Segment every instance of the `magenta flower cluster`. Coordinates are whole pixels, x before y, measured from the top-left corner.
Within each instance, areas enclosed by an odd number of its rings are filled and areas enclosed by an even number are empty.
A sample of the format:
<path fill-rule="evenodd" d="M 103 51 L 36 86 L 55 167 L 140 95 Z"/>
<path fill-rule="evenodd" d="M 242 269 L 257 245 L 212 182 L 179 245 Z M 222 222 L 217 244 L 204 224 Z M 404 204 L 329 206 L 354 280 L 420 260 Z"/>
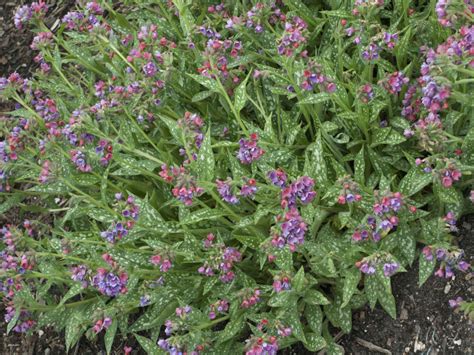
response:
<path fill-rule="evenodd" d="M 250 164 L 255 161 L 261 158 L 261 156 L 266 152 L 258 146 L 258 140 L 259 138 L 257 133 L 253 133 L 250 135 L 250 139 L 247 140 L 243 138 L 240 139 L 239 142 L 240 147 L 237 153 L 237 157 L 242 164 Z"/>
<path fill-rule="evenodd" d="M 193 201 L 193 198 L 200 196 L 204 191 L 204 189 L 196 185 L 195 179 L 186 169 L 184 166 L 167 168 L 169 167 L 165 164 L 161 166 L 161 171 L 159 174 L 166 182 L 175 184 L 175 186 L 172 190 L 173 196 L 179 200 L 183 203 L 188 206 L 192 205 Z"/>
<path fill-rule="evenodd" d="M 118 274 L 108 271 L 103 268 L 99 268 L 96 273 L 92 278 L 91 285 L 97 289 L 101 293 L 107 296 L 111 297 L 115 297 L 119 295 L 127 292 L 128 273 L 124 272 L 121 272 Z"/>
<path fill-rule="evenodd" d="M 229 283 L 236 277 L 233 268 L 234 264 L 241 261 L 242 255 L 238 250 L 232 247 L 227 247 L 221 243 L 215 243 L 215 237 L 212 233 L 207 235 L 207 236 L 203 243 L 205 249 L 209 251 L 209 256 L 202 266 L 198 267 L 198 272 L 201 274 L 209 277 L 219 273 L 219 279 L 224 283 Z"/>

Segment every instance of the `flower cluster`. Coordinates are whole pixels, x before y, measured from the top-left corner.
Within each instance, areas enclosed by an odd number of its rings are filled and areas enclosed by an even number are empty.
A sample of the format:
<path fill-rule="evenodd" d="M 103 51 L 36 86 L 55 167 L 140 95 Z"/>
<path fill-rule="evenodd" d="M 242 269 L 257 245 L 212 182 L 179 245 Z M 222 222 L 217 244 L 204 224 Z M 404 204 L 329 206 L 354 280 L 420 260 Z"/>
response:
<path fill-rule="evenodd" d="M 24 5 L 18 8 L 14 16 L 14 23 L 16 28 L 21 30 L 25 24 L 27 24 L 34 17 L 40 19 L 45 15 L 48 9 L 48 5 L 46 4 L 44 0 L 41 0 L 37 2 L 32 2 L 31 5 Z"/>
<path fill-rule="evenodd" d="M 338 204 L 344 204 L 348 203 L 348 204 L 361 201 L 362 198 L 358 184 L 353 181 L 350 177 L 344 177 L 338 181 L 342 186 L 342 190 L 338 198 Z"/>
<path fill-rule="evenodd" d="M 99 140 L 98 145 L 95 149 L 96 154 L 98 154 L 100 158 L 100 161 L 99 161 L 102 166 L 107 166 L 110 162 L 112 160 L 113 154 L 113 147 L 111 143 L 106 140 L 103 139 Z"/>
<path fill-rule="evenodd" d="M 120 272 L 118 275 L 103 268 L 99 268 L 96 273 L 92 278 L 91 285 L 97 289 L 100 293 L 110 297 L 115 297 L 119 295 L 127 292 L 128 273 L 124 272 Z"/>
<path fill-rule="evenodd" d="M 79 150 L 74 149 L 70 151 L 71 162 L 72 161 L 76 167 L 78 171 L 85 172 L 89 172 L 93 171 L 91 166 L 87 161 L 87 159 L 85 153 Z"/>
<path fill-rule="evenodd" d="M 403 200 L 401 195 L 398 191 L 394 193 L 389 193 L 376 201 L 373 206 L 374 215 L 368 217 L 365 225 L 357 228 L 352 235 L 352 240 L 356 242 L 370 240 L 377 242 L 382 238 L 386 236 L 390 231 L 395 230 L 399 222 L 398 214 L 403 206 Z"/>
<path fill-rule="evenodd" d="M 446 226 L 450 232 L 457 232 L 458 230 L 458 228 L 456 226 L 457 221 L 456 218 L 455 214 L 451 211 L 449 211 L 443 219 L 445 221 L 446 225 Z"/>
<path fill-rule="evenodd" d="M 299 48 L 306 43 L 307 40 L 305 36 L 305 33 L 307 29 L 307 23 L 299 17 L 295 16 L 288 20 L 285 24 L 285 30 L 278 44 L 277 51 L 278 49 L 278 54 L 283 55 L 290 57 L 297 51 L 301 51 Z M 304 56 L 306 56 L 306 50 L 301 53 Z"/>
<path fill-rule="evenodd" d="M 252 133 L 249 140 L 242 138 L 239 141 L 240 148 L 237 153 L 237 157 L 242 164 L 250 164 L 255 161 L 261 158 L 265 151 L 257 145 L 259 137 L 257 133 Z"/>
<path fill-rule="evenodd" d="M 78 282 L 81 282 L 83 288 L 87 288 L 88 284 L 87 278 L 88 276 L 89 270 L 88 270 L 86 265 L 80 265 L 72 267 L 71 272 L 71 279 Z"/>
<path fill-rule="evenodd" d="M 256 180 L 252 178 L 249 179 L 244 177 L 244 183 L 241 188 L 240 192 L 240 196 L 253 198 L 257 191 L 258 191 L 258 187 L 256 185 Z"/>
<path fill-rule="evenodd" d="M 281 208 L 295 208 L 299 200 L 304 205 L 311 203 L 316 196 L 316 193 L 313 189 L 315 183 L 313 179 L 307 176 L 302 176 L 292 183 L 287 187 L 282 190 L 281 199 Z"/>
<path fill-rule="evenodd" d="M 393 72 L 387 79 L 383 81 L 383 85 L 386 90 L 391 94 L 394 95 L 398 93 L 402 90 L 402 86 L 408 83 L 410 81 L 409 80 L 403 73 L 399 72 Z"/>
<path fill-rule="evenodd" d="M 453 27 L 463 16 L 463 12 L 466 14 L 470 14 L 474 13 L 474 5 L 471 0 L 458 0 L 460 1 L 452 0 L 438 0 L 435 7 L 435 11 L 438 18 L 438 22 L 445 27 Z M 457 9 L 464 6 L 464 11 Z"/>
<path fill-rule="evenodd" d="M 180 148 L 180 155 L 185 156 L 190 153 L 192 160 L 196 160 L 197 157 L 193 150 L 199 150 L 202 144 L 204 136 L 202 130 L 204 123 L 203 119 L 199 115 L 189 112 L 185 112 L 184 117 L 178 121 L 178 125 L 182 130 L 187 144 L 185 148 Z M 188 159 L 185 163 L 189 163 Z"/>
<path fill-rule="evenodd" d="M 103 318 L 105 319 L 99 319 L 95 324 L 92 329 L 94 333 L 98 334 L 99 333 L 103 330 L 107 330 L 109 328 L 112 323 L 112 319 L 108 317 Z"/>
<path fill-rule="evenodd" d="M 370 101 L 374 98 L 374 94 L 373 87 L 369 84 L 364 84 L 359 90 L 359 96 L 360 100 L 364 103 L 368 103 Z"/>
<path fill-rule="evenodd" d="M 288 245 L 291 251 L 295 251 L 297 246 L 303 244 L 305 235 L 308 228 L 307 225 L 301 216 L 296 208 L 292 208 L 284 214 L 283 219 L 279 225 L 279 227 L 273 234 L 271 242 L 273 246 L 278 248 L 282 248 Z"/>
<path fill-rule="evenodd" d="M 223 200 L 224 201 L 230 204 L 236 204 L 239 202 L 239 198 L 234 194 L 232 192 L 232 185 L 231 187 L 232 179 L 228 178 L 224 181 L 218 179 L 216 180 L 217 190 L 219 194 Z"/>
<path fill-rule="evenodd" d="M 165 329 L 164 331 L 167 338 L 162 338 L 158 339 L 157 344 L 161 349 L 171 355 L 180 354 L 198 355 L 204 349 L 204 345 L 200 344 L 189 349 L 184 338 L 179 334 L 188 329 L 190 325 L 194 322 L 192 318 L 192 308 L 187 305 L 185 306 L 176 308 L 174 318 L 165 320 Z"/>
<path fill-rule="evenodd" d="M 221 314 L 227 312 L 229 309 L 229 303 L 226 299 L 222 299 L 210 305 L 210 310 L 208 315 L 209 319 L 213 320 L 214 319 L 216 318 L 217 314 Z"/>
<path fill-rule="evenodd" d="M 159 174 L 164 180 L 170 183 L 174 183 L 176 185 L 172 190 L 173 196 L 175 197 L 183 203 L 188 206 L 192 205 L 194 197 L 200 196 L 204 191 L 204 189 L 196 185 L 195 178 L 186 170 L 184 166 L 167 168 L 169 167 L 166 165 L 162 165 L 161 170 Z"/>
<path fill-rule="evenodd" d="M 248 289 L 243 291 L 243 299 L 240 305 L 243 308 L 247 309 L 253 306 L 259 302 L 261 301 L 260 294 L 261 296 L 261 291 L 258 289 Z"/>
<path fill-rule="evenodd" d="M 249 339 L 246 340 L 245 353 L 247 355 L 258 355 L 263 354 L 272 355 L 276 355 L 279 349 L 278 339 L 287 337 L 292 334 L 292 328 L 283 325 L 280 321 L 272 322 L 266 319 L 262 319 L 257 325 L 256 328 L 260 333 L 252 335 Z"/>
<path fill-rule="evenodd" d="M 130 196 L 124 201 L 123 196 L 120 192 L 114 196 L 117 202 L 117 206 L 121 211 L 121 216 L 125 218 L 125 220 L 117 222 L 114 221 L 109 228 L 105 231 L 101 232 L 101 237 L 111 243 L 115 243 L 125 237 L 134 226 L 139 216 L 139 208 L 135 201 L 134 197 Z"/>
<path fill-rule="evenodd" d="M 172 265 L 171 259 L 169 255 L 165 254 L 156 254 L 151 257 L 150 258 L 150 263 L 154 265 L 155 266 L 159 266 L 161 272 L 168 272 Z"/>
<path fill-rule="evenodd" d="M 282 169 L 278 169 L 276 170 L 272 170 L 267 173 L 267 176 L 270 180 L 273 185 L 282 188 L 286 187 L 287 179 L 288 179 L 286 174 Z"/>
<path fill-rule="evenodd" d="M 315 85 L 318 85 L 321 91 L 325 91 L 331 93 L 335 92 L 337 88 L 335 83 L 326 76 L 321 73 L 321 69 L 318 65 L 314 63 L 310 63 L 309 67 L 303 73 L 304 80 L 301 84 L 301 88 L 306 91 L 313 91 Z"/>
<path fill-rule="evenodd" d="M 390 257 L 385 257 L 374 255 L 375 256 L 368 257 L 356 262 L 355 265 L 362 273 L 368 275 L 372 275 L 376 273 L 378 267 L 381 266 L 381 270 L 382 270 L 385 277 L 390 277 L 398 271 L 400 267 L 399 263 L 390 259 Z"/>
<path fill-rule="evenodd" d="M 471 267 L 469 263 L 463 260 L 464 255 L 464 251 L 456 248 L 452 248 L 450 249 L 442 247 L 437 247 L 427 246 L 422 249 L 423 256 L 426 260 L 431 261 L 435 259 L 440 262 L 440 267 L 435 273 L 435 275 L 442 278 L 451 279 L 454 277 L 454 268 L 464 272 L 468 271 Z"/>
<path fill-rule="evenodd" d="M 283 273 L 284 274 L 279 274 L 274 276 L 274 280 L 272 286 L 274 291 L 278 293 L 286 290 L 290 290 L 291 288 L 291 278 L 285 274 Z"/>
<path fill-rule="evenodd" d="M 17 333 L 25 333 L 37 323 L 31 318 L 31 313 L 25 310 L 21 310 L 17 321 L 15 326 L 13 327 L 13 331 Z M 13 305 L 9 305 L 5 308 L 5 312 L 4 319 L 7 324 L 15 317 L 17 311 Z"/>
<path fill-rule="evenodd" d="M 208 257 L 204 264 L 197 269 L 199 273 L 209 277 L 215 275 L 216 273 L 220 275 L 219 278 L 223 283 L 229 283 L 235 278 L 235 274 L 233 270 L 234 263 L 240 262 L 242 257 L 240 252 L 236 249 L 232 247 L 227 247 L 222 243 L 214 244 L 215 236 L 209 233 L 203 243 L 204 247 L 207 252 Z"/>

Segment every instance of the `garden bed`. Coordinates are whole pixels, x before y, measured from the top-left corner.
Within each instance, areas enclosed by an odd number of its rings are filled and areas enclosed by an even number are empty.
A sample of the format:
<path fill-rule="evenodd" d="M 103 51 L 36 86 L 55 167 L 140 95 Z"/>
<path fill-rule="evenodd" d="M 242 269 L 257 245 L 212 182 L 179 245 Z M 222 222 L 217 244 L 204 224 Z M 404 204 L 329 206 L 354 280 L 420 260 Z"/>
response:
<path fill-rule="evenodd" d="M 392 287 L 396 302 L 396 319 L 392 319 L 378 304 L 373 311 L 368 306 L 354 311 L 351 334 L 343 335 L 338 329 L 330 327 L 330 331 L 336 342 L 342 346 L 348 354 L 381 353 L 406 354 L 416 352 L 427 354 L 459 353 L 470 354 L 474 345 L 472 333 L 472 324 L 462 312 L 452 310 L 448 305 L 448 301 L 460 296 L 469 301 L 474 294 L 474 280 L 472 273 L 458 274 L 452 280 L 448 281 L 431 276 L 421 288 L 418 285 L 419 278 L 418 261 L 407 272 L 399 273 L 392 277 Z M 35 54 L 29 47 L 32 37 L 14 29 L 11 15 L 18 4 L 7 1 L 0 5 L 0 16 L 4 19 L 0 33 L 0 78 L 15 70 L 26 76 L 36 65 L 32 60 Z M 0 353 L 9 355 L 18 354 L 62 354 L 66 351 L 63 340 L 64 334 L 48 328 L 30 335 L 6 334 L 6 326 L 2 323 L 0 329 L 2 336 L 0 340 Z M 460 229 L 453 243 L 466 251 L 465 260 L 472 264 L 474 247 L 474 220 L 472 216 L 468 216 L 458 223 Z M 93 353 L 105 353 L 101 334 L 97 342 L 91 342 L 84 337 L 68 352 L 72 354 Z M 74 1 L 61 1 L 53 5 L 45 22 L 50 27 L 71 8 Z M 111 348 L 113 353 L 122 354 L 124 346 L 130 346 L 134 349 L 132 353 L 144 353 L 133 336 L 127 339 L 117 336 Z M 34 218 L 34 215 L 19 213 L 20 210 L 13 209 L 0 220 L 0 227 L 7 222 L 20 224 L 25 217 Z M 281 351 L 282 354 L 318 354 L 306 350 L 302 344 L 295 344 Z M 10 110 L 13 106 L 0 104 L 0 112 Z"/>

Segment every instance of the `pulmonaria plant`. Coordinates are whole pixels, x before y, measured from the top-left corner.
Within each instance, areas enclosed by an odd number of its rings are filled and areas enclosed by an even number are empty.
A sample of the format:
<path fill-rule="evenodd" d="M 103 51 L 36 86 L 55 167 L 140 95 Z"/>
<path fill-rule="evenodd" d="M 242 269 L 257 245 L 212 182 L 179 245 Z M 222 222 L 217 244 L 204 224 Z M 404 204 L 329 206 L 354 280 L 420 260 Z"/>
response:
<path fill-rule="evenodd" d="M 0 115 L 0 213 L 6 217 L 0 227 L 0 293 L 4 303 L 6 330 L 30 333 L 50 324 L 66 335 L 66 352 L 84 335 L 105 340 L 105 351 L 110 355 L 116 334 L 136 340 L 141 349 L 124 348 L 124 353 L 138 352 L 180 354 L 274 354 L 298 342 L 310 352 L 341 353 L 331 334 L 334 328 L 350 333 L 352 312 L 367 303 L 373 308 L 378 303 L 394 318 L 398 311 L 390 288 L 391 277 L 418 262 L 420 286 L 434 273 L 446 280 L 472 270 L 463 251 L 453 244 L 462 215 L 473 212 L 474 132 L 471 89 L 474 67 L 472 3 L 464 0 L 416 1 L 407 8 L 406 1 L 358 0 L 335 5 L 330 1 L 165 1 L 155 6 L 136 0 L 117 6 L 106 0 L 78 1 L 75 8 L 50 27 L 45 0 L 19 6 L 13 20 L 20 31 L 33 30 L 34 67 L 26 77 L 15 72 L 0 78 L 0 97 L 6 108 Z M 462 301 L 458 308 L 468 309 L 469 301 Z"/>
<path fill-rule="evenodd" d="M 229 283 L 235 278 L 234 263 L 240 262 L 242 257 L 241 253 L 233 247 L 227 247 L 222 243 L 215 243 L 215 237 L 213 234 L 209 234 L 203 242 L 205 250 L 209 250 L 208 255 L 208 259 L 198 269 L 198 273 L 209 277 L 218 274 L 220 280 L 224 283 Z"/>

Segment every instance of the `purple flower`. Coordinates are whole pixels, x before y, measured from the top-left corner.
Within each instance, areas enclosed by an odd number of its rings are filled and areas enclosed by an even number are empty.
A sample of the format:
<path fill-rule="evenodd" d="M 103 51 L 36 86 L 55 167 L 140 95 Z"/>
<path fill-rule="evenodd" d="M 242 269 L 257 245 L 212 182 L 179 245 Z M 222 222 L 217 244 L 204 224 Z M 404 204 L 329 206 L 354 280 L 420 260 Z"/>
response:
<path fill-rule="evenodd" d="M 452 299 L 448 301 L 449 306 L 454 309 L 458 308 L 460 305 L 462 301 L 463 303 L 463 298 L 461 297 L 457 297 L 456 299 Z"/>
<path fill-rule="evenodd" d="M 119 275 L 109 272 L 102 268 L 97 270 L 97 274 L 92 278 L 92 286 L 98 289 L 100 293 L 110 297 L 116 297 L 121 293 L 125 293 L 127 290 L 126 286 L 128 280 L 128 276 L 124 271 Z"/>
<path fill-rule="evenodd" d="M 140 297 L 140 307 L 144 307 L 150 304 L 150 296 L 146 295 Z"/>
<path fill-rule="evenodd" d="M 314 184 L 314 180 L 307 176 L 302 176 L 290 185 L 282 190 L 281 201 L 281 208 L 295 208 L 298 198 L 304 205 L 311 203 L 316 196 L 316 192 L 313 190 Z"/>
<path fill-rule="evenodd" d="M 30 21 L 33 15 L 31 8 L 27 5 L 25 5 L 18 8 L 14 16 L 14 23 L 16 28 L 18 29 L 22 29 L 24 24 L 25 24 Z"/>
<path fill-rule="evenodd" d="M 385 276 L 388 277 L 392 276 L 399 268 L 399 264 L 395 262 L 390 262 L 392 263 L 385 263 L 383 267 L 383 271 Z"/>
<path fill-rule="evenodd" d="M 253 198 L 257 191 L 258 191 L 258 187 L 256 185 L 256 180 L 254 179 L 246 179 L 246 181 L 242 186 L 240 191 L 240 195 L 245 197 L 249 197 Z"/>
<path fill-rule="evenodd" d="M 239 201 L 238 197 L 232 193 L 231 189 L 231 185 L 232 179 L 228 178 L 224 181 L 216 179 L 217 189 L 222 199 L 226 202 L 232 204 L 237 204 Z"/>
<path fill-rule="evenodd" d="M 76 166 L 79 171 L 84 172 L 90 172 L 92 169 L 91 165 L 87 163 L 85 154 L 82 152 L 78 150 L 71 150 L 70 153 L 71 159 Z"/>
<path fill-rule="evenodd" d="M 468 262 L 464 261 L 460 261 L 458 264 L 458 269 L 464 272 L 465 272 L 470 269 L 470 264 Z"/>
<path fill-rule="evenodd" d="M 143 71 L 147 77 L 154 77 L 158 70 L 154 62 L 149 61 L 151 62 L 149 62 L 143 66 Z"/>
<path fill-rule="evenodd" d="M 274 235 L 272 241 L 271 240 L 272 245 L 278 248 L 282 248 L 286 245 L 289 245 L 291 251 L 295 251 L 297 246 L 304 243 L 304 237 L 307 230 L 307 226 L 296 208 L 292 208 L 287 212 L 285 214 L 283 223 L 280 226 L 280 233 Z"/>
<path fill-rule="evenodd" d="M 368 263 L 363 263 L 362 265 L 361 263 L 360 270 L 361 272 L 368 275 L 372 275 L 375 274 L 375 270 L 376 271 L 374 267 Z"/>
<path fill-rule="evenodd" d="M 71 270 L 71 278 L 72 280 L 82 282 L 83 286 L 83 287 L 87 287 L 87 281 L 85 281 L 85 278 L 87 274 L 88 270 L 86 266 L 84 265 L 78 265 L 80 266 L 73 267 Z"/>
<path fill-rule="evenodd" d="M 408 83 L 409 79 L 400 72 L 393 72 L 389 77 L 384 83 L 384 86 L 387 91 L 392 94 L 396 94 L 401 91 L 403 85 Z"/>
<path fill-rule="evenodd" d="M 368 61 L 377 59 L 379 57 L 379 53 L 380 49 L 378 45 L 374 43 L 372 43 L 363 51 L 362 55 L 363 59 Z"/>
<path fill-rule="evenodd" d="M 257 144 L 258 140 L 258 133 L 252 133 L 249 140 L 243 139 L 243 138 L 238 141 L 240 146 L 239 150 L 237 154 L 237 158 L 239 159 L 242 164 L 250 164 L 254 161 L 258 160 L 264 154 L 264 150 L 260 148 Z"/>
<path fill-rule="evenodd" d="M 267 173 L 267 176 L 271 181 L 273 185 L 278 187 L 283 188 L 286 186 L 287 177 L 286 173 L 282 170 L 280 169 L 276 169 L 278 170 L 272 170 Z"/>

